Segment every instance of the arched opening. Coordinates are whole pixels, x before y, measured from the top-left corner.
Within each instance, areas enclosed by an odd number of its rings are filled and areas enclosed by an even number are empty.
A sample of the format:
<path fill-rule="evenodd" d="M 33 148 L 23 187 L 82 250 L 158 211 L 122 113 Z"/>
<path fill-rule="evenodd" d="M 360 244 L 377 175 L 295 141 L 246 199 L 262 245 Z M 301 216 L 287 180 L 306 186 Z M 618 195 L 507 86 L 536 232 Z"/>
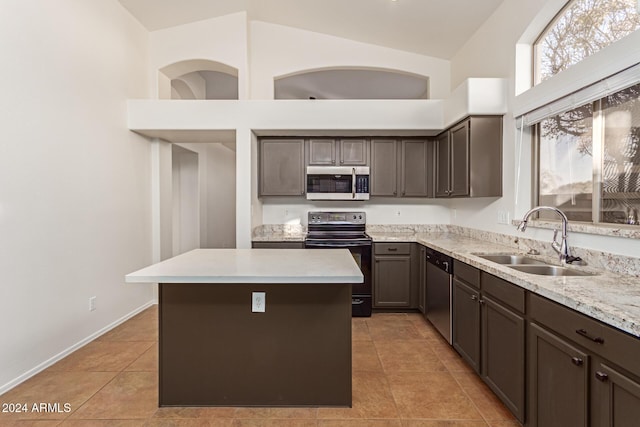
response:
<path fill-rule="evenodd" d="M 160 69 L 158 76 L 158 98 L 163 99 L 239 99 L 238 90 L 238 69 L 219 62 L 208 60 L 193 59 L 174 63 Z"/>
<path fill-rule="evenodd" d="M 274 79 L 274 99 L 429 99 L 429 77 L 402 71 L 372 68 L 329 68 L 331 69 L 309 70 L 279 77 Z"/>

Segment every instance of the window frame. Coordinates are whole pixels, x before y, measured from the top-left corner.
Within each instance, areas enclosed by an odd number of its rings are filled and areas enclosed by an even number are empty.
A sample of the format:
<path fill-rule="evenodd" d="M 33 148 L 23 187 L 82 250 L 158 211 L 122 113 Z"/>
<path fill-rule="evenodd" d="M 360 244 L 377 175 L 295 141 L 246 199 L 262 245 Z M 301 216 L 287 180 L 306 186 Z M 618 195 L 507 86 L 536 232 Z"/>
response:
<path fill-rule="evenodd" d="M 638 225 L 613 222 L 602 222 L 603 214 L 602 210 L 603 202 L 603 175 L 605 143 L 605 118 L 604 99 L 607 97 L 603 97 L 591 102 L 592 108 L 592 149 L 593 153 L 592 164 L 592 189 L 591 222 L 585 221 L 572 220 L 572 222 L 595 227 L 628 227 L 634 230 L 638 229 Z M 541 134 L 540 130 L 541 122 L 537 122 L 533 127 L 531 135 L 532 139 L 532 151 L 531 155 L 532 163 L 532 202 L 534 206 L 540 206 L 540 185 L 541 167 L 540 154 L 541 144 Z M 553 219 L 541 218 L 538 213 L 537 218 L 543 221 L 553 221 Z M 637 99 L 640 101 L 640 95 Z M 636 85 L 640 84 L 639 80 Z"/>

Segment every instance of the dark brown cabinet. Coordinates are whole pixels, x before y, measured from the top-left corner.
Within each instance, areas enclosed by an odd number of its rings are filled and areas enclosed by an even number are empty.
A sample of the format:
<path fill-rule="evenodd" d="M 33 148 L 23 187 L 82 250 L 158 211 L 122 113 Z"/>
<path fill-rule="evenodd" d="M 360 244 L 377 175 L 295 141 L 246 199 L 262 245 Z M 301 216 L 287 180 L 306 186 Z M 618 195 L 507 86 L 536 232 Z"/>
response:
<path fill-rule="evenodd" d="M 592 374 L 593 412 L 592 427 L 630 427 L 637 426 L 640 421 L 640 384 L 627 375 L 603 362 L 599 362 L 593 366 Z"/>
<path fill-rule="evenodd" d="M 308 146 L 309 160 L 308 165 L 343 166 L 366 166 L 368 163 L 368 151 L 369 141 L 365 139 L 317 139 L 309 139 Z"/>
<path fill-rule="evenodd" d="M 400 167 L 400 196 L 405 197 L 433 197 L 433 142 L 429 140 L 404 140 L 400 141 L 400 158 L 401 162 Z"/>
<path fill-rule="evenodd" d="M 480 324 L 481 318 L 479 300 L 480 295 L 479 291 L 464 283 L 458 277 L 453 278 L 452 301 L 452 345 L 465 361 L 478 373 L 480 373 Z"/>
<path fill-rule="evenodd" d="M 425 313 L 426 307 L 426 268 L 427 258 L 426 249 L 423 245 L 419 245 L 419 268 L 418 291 L 418 309 L 421 313 Z"/>
<path fill-rule="evenodd" d="M 452 309 L 453 346 L 467 363 L 478 373 L 485 382 L 522 423 L 525 418 L 525 341 L 526 321 L 524 317 L 524 305 L 525 293 L 523 289 L 461 262 L 454 260 L 454 269 Z"/>
<path fill-rule="evenodd" d="M 482 353 L 481 357 L 483 378 L 487 384 L 520 421 L 524 421 L 525 415 L 525 381 L 526 377 L 525 366 L 525 339 L 526 323 L 524 317 L 492 297 L 488 294 L 484 294 L 481 301 L 482 305 L 482 320 L 481 343 Z"/>
<path fill-rule="evenodd" d="M 411 243 L 374 243 L 373 295 L 375 308 L 410 308 L 412 291 L 411 280 Z"/>
<path fill-rule="evenodd" d="M 496 116 L 472 116 L 455 125 L 438 136 L 435 141 L 435 197 L 497 197 L 502 196 L 502 117 Z"/>
<path fill-rule="evenodd" d="M 372 139 L 371 144 L 371 196 L 392 197 L 433 197 L 433 141 L 424 139 L 407 139 L 403 140 L 389 139 Z"/>
<path fill-rule="evenodd" d="M 531 409 L 528 423 L 532 426 L 545 427 L 588 427 L 588 413 L 589 391 L 588 387 L 589 365 L 590 360 L 588 355 L 562 338 L 543 329 L 535 324 L 530 324 L 530 344 L 529 355 L 530 379 L 529 390 L 531 402 Z"/>
<path fill-rule="evenodd" d="M 530 317 L 529 332 L 529 373 L 530 425 L 539 427 L 556 426 L 626 427 L 639 425 L 640 412 L 640 340 L 575 311 L 537 295 L 529 294 Z"/>
<path fill-rule="evenodd" d="M 304 166 L 304 139 L 264 139 L 260 141 L 259 164 L 259 196 L 299 196 L 304 195 L 304 181 L 305 177 Z"/>
<path fill-rule="evenodd" d="M 370 196 L 393 197 L 397 196 L 397 161 L 398 157 L 396 143 L 396 139 L 373 139 L 371 142 L 371 159 L 370 182 Z"/>

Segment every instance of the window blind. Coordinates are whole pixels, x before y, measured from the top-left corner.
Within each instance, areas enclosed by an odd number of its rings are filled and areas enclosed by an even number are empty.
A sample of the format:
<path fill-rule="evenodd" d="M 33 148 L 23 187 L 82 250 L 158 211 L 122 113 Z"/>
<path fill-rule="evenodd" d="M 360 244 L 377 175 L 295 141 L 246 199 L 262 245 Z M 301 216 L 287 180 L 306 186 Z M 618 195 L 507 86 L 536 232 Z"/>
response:
<path fill-rule="evenodd" d="M 516 121 L 518 125 L 530 126 L 538 123 L 546 118 L 560 114 L 578 107 L 605 97 L 632 86 L 640 82 L 640 62 L 628 68 L 606 78 L 600 80 L 579 90 L 526 113 L 518 117 Z"/>

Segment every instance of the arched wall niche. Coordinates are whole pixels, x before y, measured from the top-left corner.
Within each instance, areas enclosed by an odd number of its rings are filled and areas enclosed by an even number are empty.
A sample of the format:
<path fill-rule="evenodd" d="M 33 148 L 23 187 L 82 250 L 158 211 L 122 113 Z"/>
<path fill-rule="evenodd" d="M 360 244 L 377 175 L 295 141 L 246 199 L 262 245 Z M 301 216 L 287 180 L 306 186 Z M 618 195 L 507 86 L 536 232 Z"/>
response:
<path fill-rule="evenodd" d="M 339 67 L 327 67 L 301 70 L 274 77 L 274 99 L 281 99 L 423 99 L 430 99 L 430 80 L 428 76 L 418 74 L 396 69 L 372 67 L 352 66 L 343 66 Z"/>
<path fill-rule="evenodd" d="M 158 95 L 160 99 L 238 99 L 238 69 L 220 62 L 202 59 L 194 59 L 177 62 L 158 69 Z"/>

